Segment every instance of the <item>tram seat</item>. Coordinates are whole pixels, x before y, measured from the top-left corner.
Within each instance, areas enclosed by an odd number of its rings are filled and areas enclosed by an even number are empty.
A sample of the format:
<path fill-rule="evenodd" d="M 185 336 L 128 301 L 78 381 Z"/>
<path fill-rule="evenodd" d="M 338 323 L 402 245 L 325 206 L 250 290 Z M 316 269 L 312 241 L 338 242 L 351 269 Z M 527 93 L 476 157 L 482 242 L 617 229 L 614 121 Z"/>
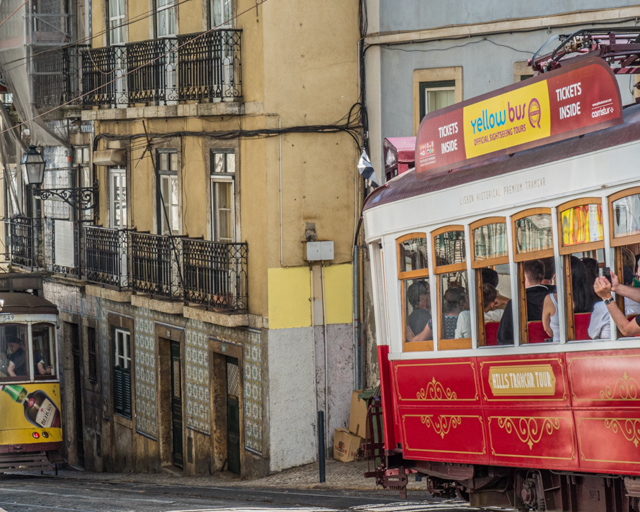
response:
<path fill-rule="evenodd" d="M 534 321 L 532 322 L 528 322 L 527 326 L 528 338 L 528 343 L 541 343 L 546 341 L 549 337 L 545 331 L 543 325 L 541 321 Z"/>
<path fill-rule="evenodd" d="M 485 346 L 497 346 L 497 333 L 500 323 L 501 322 L 485 322 Z"/>
<path fill-rule="evenodd" d="M 589 326 L 591 317 L 591 313 L 578 313 L 574 314 L 574 318 L 575 340 L 589 340 L 590 338 L 588 331 Z"/>

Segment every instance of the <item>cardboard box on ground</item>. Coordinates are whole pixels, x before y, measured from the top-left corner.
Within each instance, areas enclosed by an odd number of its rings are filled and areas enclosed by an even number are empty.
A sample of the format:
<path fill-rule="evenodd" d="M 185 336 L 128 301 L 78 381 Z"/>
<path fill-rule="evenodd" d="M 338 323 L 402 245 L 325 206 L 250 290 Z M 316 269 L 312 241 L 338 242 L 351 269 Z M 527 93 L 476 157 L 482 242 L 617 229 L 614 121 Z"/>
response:
<path fill-rule="evenodd" d="M 361 390 L 356 390 L 352 392 L 351 403 L 349 427 L 350 432 L 366 440 L 371 434 L 367 430 L 367 401 L 357 397 L 364 392 Z"/>
<path fill-rule="evenodd" d="M 352 392 L 349 426 L 349 430 L 342 428 L 336 429 L 334 435 L 334 459 L 345 462 L 349 462 L 354 460 L 360 456 L 361 445 L 366 438 L 367 430 L 366 424 L 367 410 L 367 404 L 365 400 L 358 398 L 358 395 L 362 394 L 362 390 L 356 390 Z"/>
<path fill-rule="evenodd" d="M 334 438 L 334 459 L 343 462 L 349 462 L 355 460 L 358 456 L 362 441 L 361 437 L 351 434 L 346 428 L 335 429 Z"/>

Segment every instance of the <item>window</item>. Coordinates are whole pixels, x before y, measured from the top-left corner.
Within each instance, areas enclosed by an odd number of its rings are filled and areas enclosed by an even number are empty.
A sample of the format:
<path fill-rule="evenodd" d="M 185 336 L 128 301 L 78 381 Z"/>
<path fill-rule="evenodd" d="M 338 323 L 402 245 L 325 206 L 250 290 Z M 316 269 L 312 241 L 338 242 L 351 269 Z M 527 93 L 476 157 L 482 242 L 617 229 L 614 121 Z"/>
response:
<path fill-rule="evenodd" d="M 506 221 L 504 217 L 493 217 L 475 222 L 469 226 L 473 242 L 472 263 L 476 278 L 476 284 L 475 295 L 477 303 L 477 330 L 478 346 L 489 346 L 497 344 L 497 331 L 507 303 L 511 298 L 511 282 L 507 241 Z M 460 312 L 459 333 L 465 337 L 471 337 L 471 320 L 468 312 Z"/>
<path fill-rule="evenodd" d="M 109 186 L 110 228 L 126 228 L 127 224 L 127 198 L 126 171 L 122 168 L 109 168 Z"/>
<path fill-rule="evenodd" d="M 126 14 L 125 7 L 125 0 L 108 0 L 108 7 L 109 33 L 109 44 L 112 45 L 124 44 L 126 42 L 125 29 L 125 18 Z"/>
<path fill-rule="evenodd" d="M 614 268 L 620 282 L 626 285 L 636 287 L 640 285 L 640 280 L 638 276 L 638 259 L 635 255 L 640 254 L 640 187 L 635 187 L 612 195 L 609 199 L 610 210 L 609 215 L 609 222 L 611 238 L 611 245 L 614 249 Z M 636 302 L 629 298 L 617 296 L 616 301 L 621 310 L 630 318 L 640 314 L 640 303 Z"/>
<path fill-rule="evenodd" d="M 19 380 L 30 380 L 29 370 L 30 366 L 28 356 L 28 343 L 27 326 L 23 324 L 5 324 L 0 326 L 0 378 L 4 381 Z"/>
<path fill-rule="evenodd" d="M 414 113 L 414 134 L 417 133 L 422 118 L 429 113 L 434 111 L 462 101 L 462 67 L 448 67 L 444 68 L 438 68 L 414 70 L 413 79 Z"/>
<path fill-rule="evenodd" d="M 36 379 L 46 379 L 51 378 L 55 373 L 54 333 L 51 324 L 32 324 L 33 361 L 34 373 Z"/>
<path fill-rule="evenodd" d="M 157 155 L 157 208 L 158 230 L 158 234 L 168 234 L 179 235 L 181 232 L 181 219 L 180 196 L 178 181 L 178 155 L 176 150 L 158 150 Z"/>
<path fill-rule="evenodd" d="M 411 233 L 397 239 L 398 270 L 403 306 L 403 347 L 405 351 L 433 350 L 432 319 L 431 296 L 429 283 L 426 234 L 422 233 Z"/>
<path fill-rule="evenodd" d="M 87 330 L 88 374 L 88 379 L 90 383 L 95 385 L 98 381 L 98 367 L 97 350 L 96 329 L 92 327 L 88 327 Z"/>
<path fill-rule="evenodd" d="M 210 18 L 211 28 L 229 28 L 232 26 L 233 16 L 232 0 L 211 0 L 211 20 Z"/>
<path fill-rule="evenodd" d="M 211 157 L 211 187 L 212 209 L 212 239 L 217 242 L 235 242 L 235 154 L 233 150 L 212 150 Z"/>
<path fill-rule="evenodd" d="M 156 9 L 157 38 L 174 35 L 176 32 L 176 17 L 175 0 L 157 0 Z"/>
<path fill-rule="evenodd" d="M 463 338 L 458 328 L 458 321 L 461 313 L 469 310 L 468 277 L 466 269 L 466 252 L 464 226 L 448 226 L 434 231 L 432 235 L 433 244 L 434 272 L 436 277 L 437 317 L 437 337 L 439 350 L 471 348 L 471 336 Z"/>
<path fill-rule="evenodd" d="M 534 77 L 534 71 L 525 60 L 520 62 L 515 62 L 513 65 L 513 79 L 514 83 L 518 83 L 518 82 Z"/>
<path fill-rule="evenodd" d="M 114 410 L 116 413 L 131 419 L 131 356 L 130 333 L 126 330 L 115 328 L 113 333 L 114 343 L 114 368 L 113 372 L 114 378 Z"/>

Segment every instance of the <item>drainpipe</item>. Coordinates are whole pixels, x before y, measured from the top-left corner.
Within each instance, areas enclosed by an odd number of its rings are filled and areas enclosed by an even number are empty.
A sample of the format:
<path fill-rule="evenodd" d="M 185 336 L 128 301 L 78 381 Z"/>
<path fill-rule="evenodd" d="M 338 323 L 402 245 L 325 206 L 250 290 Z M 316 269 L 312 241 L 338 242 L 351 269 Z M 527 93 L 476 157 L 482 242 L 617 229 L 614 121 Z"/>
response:
<path fill-rule="evenodd" d="M 359 232 L 362 221 L 360 217 L 356 230 L 353 247 L 353 310 L 352 314 L 353 322 L 354 365 L 354 389 L 364 389 L 364 348 L 360 343 L 362 331 L 360 316 L 360 257 L 358 241 Z"/>

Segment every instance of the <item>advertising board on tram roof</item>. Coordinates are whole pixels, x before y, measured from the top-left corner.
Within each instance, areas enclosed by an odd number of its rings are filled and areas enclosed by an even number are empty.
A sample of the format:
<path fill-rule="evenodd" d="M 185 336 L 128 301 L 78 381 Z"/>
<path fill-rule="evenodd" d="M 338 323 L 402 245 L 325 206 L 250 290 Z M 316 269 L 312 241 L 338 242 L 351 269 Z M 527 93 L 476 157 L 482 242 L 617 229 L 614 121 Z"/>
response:
<path fill-rule="evenodd" d="M 620 92 L 614 75 L 608 64 L 601 59 L 591 58 L 559 69 L 428 114 L 422 121 L 416 140 L 416 171 L 436 174 L 440 171 L 455 169 L 467 164 L 577 136 L 622 123 L 622 110 Z"/>

